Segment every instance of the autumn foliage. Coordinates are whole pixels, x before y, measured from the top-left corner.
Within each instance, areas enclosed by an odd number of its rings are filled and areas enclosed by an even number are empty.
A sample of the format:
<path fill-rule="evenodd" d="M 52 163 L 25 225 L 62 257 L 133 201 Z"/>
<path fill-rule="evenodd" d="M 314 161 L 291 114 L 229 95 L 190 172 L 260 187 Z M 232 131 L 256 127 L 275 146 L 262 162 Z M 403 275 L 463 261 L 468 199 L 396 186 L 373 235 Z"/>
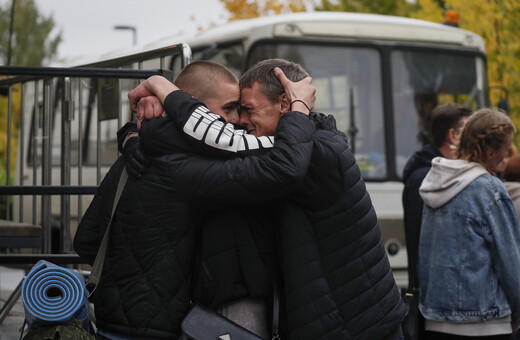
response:
<path fill-rule="evenodd" d="M 243 19 L 249 19 L 262 16 L 283 14 L 283 13 L 304 11 L 305 7 L 304 6 L 303 0 L 262 0 L 258 1 L 238 0 L 220 0 L 229 12 L 231 21 Z"/>
<path fill-rule="evenodd" d="M 520 14 L 520 1 L 514 0 L 484 0 L 480 1 L 462 0 L 448 0 L 444 2 L 445 7 L 457 11 L 460 15 L 460 27 L 483 36 L 486 46 L 488 73 L 488 81 L 491 88 L 490 93 L 492 105 L 496 106 L 499 100 L 505 96 L 505 91 L 507 91 L 510 107 L 509 111 L 517 127 L 520 128 L 520 84 L 518 80 L 520 75 L 520 23 L 518 19 Z M 422 0 L 418 9 L 409 15 L 413 17 L 436 22 L 442 22 L 444 11 L 439 5 L 439 1 L 431 0 Z"/>

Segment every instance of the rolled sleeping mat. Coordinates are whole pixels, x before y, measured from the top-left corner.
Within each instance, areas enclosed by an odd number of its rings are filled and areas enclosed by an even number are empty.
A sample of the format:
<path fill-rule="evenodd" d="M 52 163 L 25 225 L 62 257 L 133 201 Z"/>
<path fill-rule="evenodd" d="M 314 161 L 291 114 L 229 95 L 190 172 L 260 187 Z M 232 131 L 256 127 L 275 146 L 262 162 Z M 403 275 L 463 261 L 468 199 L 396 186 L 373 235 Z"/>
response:
<path fill-rule="evenodd" d="M 82 275 L 72 270 L 58 266 L 44 260 L 40 260 L 29 272 L 22 284 L 21 296 L 25 311 L 25 318 L 30 325 L 34 322 L 41 324 L 61 324 L 70 322 L 74 319 L 81 320 L 87 319 L 88 293 L 85 287 L 85 281 Z"/>

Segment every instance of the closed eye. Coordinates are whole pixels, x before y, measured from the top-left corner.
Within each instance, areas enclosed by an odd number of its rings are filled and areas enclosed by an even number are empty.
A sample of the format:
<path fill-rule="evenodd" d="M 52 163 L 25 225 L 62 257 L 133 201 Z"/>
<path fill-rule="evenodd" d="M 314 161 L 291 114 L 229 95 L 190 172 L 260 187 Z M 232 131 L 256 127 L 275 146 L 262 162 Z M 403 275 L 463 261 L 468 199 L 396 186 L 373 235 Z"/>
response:
<path fill-rule="evenodd" d="M 252 109 L 249 107 L 243 106 L 239 106 L 238 109 L 239 114 L 243 112 L 246 113 L 247 113 Z"/>
<path fill-rule="evenodd" d="M 228 104 L 230 105 L 226 105 L 223 107 L 223 111 L 224 110 L 227 112 L 233 111 L 233 110 L 237 109 L 237 105 L 239 104 Z"/>

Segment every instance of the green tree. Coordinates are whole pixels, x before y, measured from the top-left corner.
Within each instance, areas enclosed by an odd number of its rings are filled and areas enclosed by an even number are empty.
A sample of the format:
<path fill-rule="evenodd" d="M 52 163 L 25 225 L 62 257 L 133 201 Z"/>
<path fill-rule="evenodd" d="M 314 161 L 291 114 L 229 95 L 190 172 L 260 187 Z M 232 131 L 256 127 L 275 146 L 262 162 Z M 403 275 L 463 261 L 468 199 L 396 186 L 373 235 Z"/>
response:
<path fill-rule="evenodd" d="M 61 41 L 61 32 L 51 36 L 55 24 L 52 17 L 46 17 L 40 14 L 33 0 L 13 0 L 4 3 L 0 8 L 0 58 L 5 65 L 8 57 L 11 14 L 14 14 L 13 19 L 11 42 L 11 60 L 10 65 L 17 66 L 41 66 L 50 61 L 56 56 L 58 46 Z M 6 89 L 1 89 L 0 98 L 0 172 L 6 172 L 5 166 L 7 162 L 7 152 L 6 147 L 8 143 L 7 137 L 8 125 L 8 98 Z M 11 140 L 11 164 L 15 165 L 19 126 L 20 106 L 19 87 L 12 87 L 12 115 L 10 120 L 12 133 Z M 11 10 L 14 3 L 14 13 Z"/>
<path fill-rule="evenodd" d="M 52 16 L 46 17 L 40 13 L 33 0 L 12 0 L 0 5 L 0 58 L 5 66 L 8 57 L 11 14 L 11 7 L 14 3 L 14 15 L 11 46 L 11 60 L 10 65 L 21 66 L 44 66 L 54 59 L 57 55 L 57 50 L 58 46 L 61 41 L 61 32 L 52 35 L 55 24 Z"/>
<path fill-rule="evenodd" d="M 0 61 L 2 65 L 7 65 L 9 50 L 11 52 L 9 66 L 44 66 L 56 58 L 58 45 L 61 41 L 61 32 L 53 34 L 55 24 L 53 18 L 44 16 L 39 12 L 33 0 L 11 0 L 0 5 Z M 12 96 L 11 105 L 12 109 L 10 121 L 8 117 L 8 99 L 6 89 L 0 89 L 0 185 L 12 184 L 7 182 L 7 170 L 11 173 L 10 180 L 16 165 L 21 101 L 19 86 L 14 86 L 11 90 Z M 11 169 L 7 169 L 8 122 L 10 123 L 12 134 L 9 141 L 11 146 L 10 159 Z M 1 196 L 0 201 L 0 218 L 5 217 L 6 196 Z M 14 19 L 11 26 L 11 19 L 12 13 Z M 9 47 L 10 34 L 11 36 L 11 43 Z M 14 11 L 11 10 L 14 4 Z"/>

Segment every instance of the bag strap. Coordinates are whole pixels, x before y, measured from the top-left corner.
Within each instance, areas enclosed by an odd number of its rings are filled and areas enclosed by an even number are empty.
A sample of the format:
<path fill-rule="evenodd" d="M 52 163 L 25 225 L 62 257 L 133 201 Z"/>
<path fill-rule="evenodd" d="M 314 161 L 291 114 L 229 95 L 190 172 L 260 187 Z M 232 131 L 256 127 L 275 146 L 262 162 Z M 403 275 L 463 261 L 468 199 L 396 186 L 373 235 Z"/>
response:
<path fill-rule="evenodd" d="M 91 273 L 89 279 L 88 284 L 91 295 L 99 282 L 102 271 L 108 243 L 108 239 L 110 234 L 110 229 L 112 222 L 113 217 L 119 201 L 121 195 L 126 183 L 128 176 L 126 169 L 127 168 L 123 168 L 119 181 L 115 196 L 110 218 L 104 235 L 102 241 L 95 259 Z"/>
<path fill-rule="evenodd" d="M 280 304 L 280 300 L 277 281 L 276 283 L 275 281 L 274 286 L 273 305 L 272 326 L 272 340 L 280 340 L 279 331 L 279 322 Z"/>

